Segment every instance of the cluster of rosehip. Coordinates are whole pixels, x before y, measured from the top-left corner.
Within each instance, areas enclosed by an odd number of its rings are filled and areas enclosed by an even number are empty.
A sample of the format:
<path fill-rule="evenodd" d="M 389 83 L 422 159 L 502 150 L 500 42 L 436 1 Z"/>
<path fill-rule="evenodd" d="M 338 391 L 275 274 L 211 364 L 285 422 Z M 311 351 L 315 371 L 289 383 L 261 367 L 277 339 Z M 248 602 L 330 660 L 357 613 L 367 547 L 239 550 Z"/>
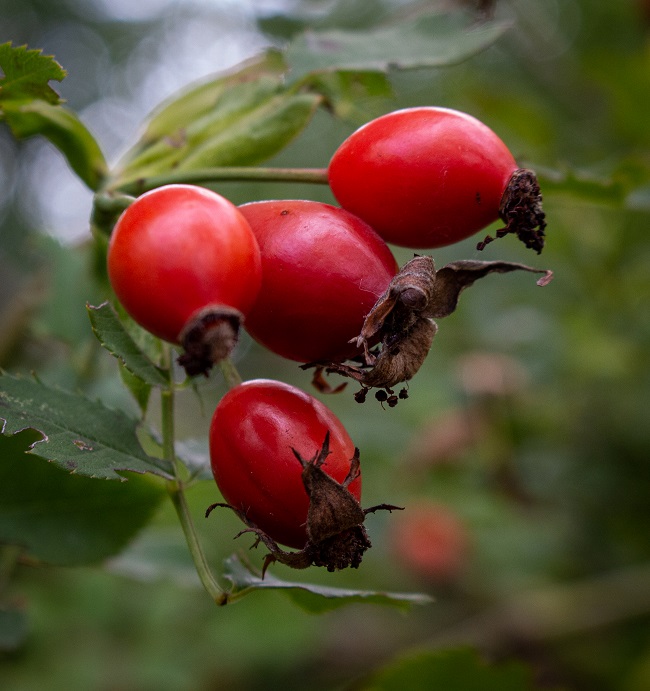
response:
<path fill-rule="evenodd" d="M 407 395 L 405 386 L 425 359 L 437 328 L 434 320 L 452 313 L 462 290 L 488 273 L 538 269 L 507 262 L 458 261 L 436 270 L 431 257 L 417 255 L 400 270 L 386 242 L 416 249 L 439 247 L 465 239 L 501 217 L 505 226 L 496 236 L 514 232 L 531 249 L 542 251 L 545 224 L 537 182 L 533 173 L 519 168 L 505 145 L 488 127 L 468 115 L 442 108 L 414 108 L 387 114 L 358 129 L 336 151 L 327 170 L 330 187 L 342 208 L 312 201 L 258 201 L 237 207 L 217 193 L 191 185 L 169 185 L 143 194 L 122 214 L 113 231 L 108 252 L 108 272 L 115 293 L 130 316 L 151 333 L 184 349 L 179 361 L 189 376 L 205 373 L 232 352 L 241 324 L 256 341 L 275 353 L 314 369 L 314 383 L 320 391 L 341 390 L 329 385 L 325 375 L 335 373 L 360 383 L 355 398 L 362 402 L 371 388 L 380 402 L 392 406 Z M 297 568 L 320 564 L 331 570 L 358 565 L 370 543 L 363 524 L 368 511 L 397 508 L 390 505 L 361 509 L 359 454 L 342 424 L 324 404 L 306 392 L 276 380 L 253 380 L 234 386 L 218 403 L 209 431 L 212 471 L 223 497 L 231 508 L 270 551 L 264 567 L 277 560 Z M 299 550 L 284 551 L 279 544 Z"/>

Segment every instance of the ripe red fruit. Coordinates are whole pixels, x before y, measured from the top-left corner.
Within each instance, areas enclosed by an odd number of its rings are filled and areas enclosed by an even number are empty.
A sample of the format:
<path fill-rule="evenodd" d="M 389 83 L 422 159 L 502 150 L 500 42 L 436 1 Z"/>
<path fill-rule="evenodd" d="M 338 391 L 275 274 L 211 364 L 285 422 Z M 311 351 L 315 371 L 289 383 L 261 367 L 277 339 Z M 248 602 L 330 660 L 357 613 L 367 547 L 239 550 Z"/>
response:
<path fill-rule="evenodd" d="M 209 436 L 211 464 L 216 482 L 225 500 L 234 508 L 244 513 L 248 520 L 274 540 L 289 547 L 302 549 L 307 541 L 306 524 L 309 506 L 309 500 L 302 478 L 303 467 L 292 450 L 304 458 L 311 458 L 320 451 L 328 431 L 330 453 L 321 468 L 340 484 L 346 479 L 355 451 L 354 445 L 341 422 L 324 404 L 308 394 L 288 384 L 270 380 L 252 380 L 233 388 L 219 402 L 212 419 Z M 360 501 L 361 481 L 360 475 L 346 487 L 356 499 Z"/>
<path fill-rule="evenodd" d="M 193 314 L 209 305 L 228 305 L 244 313 L 248 311 L 255 300 L 261 283 L 261 263 L 257 243 L 246 220 L 232 203 L 215 192 L 191 185 L 168 185 L 148 192 L 134 201 L 120 217 L 113 231 L 108 250 L 108 274 L 115 293 L 126 310 L 141 326 L 162 339 L 176 343 L 183 328 Z"/>
<path fill-rule="evenodd" d="M 397 264 L 388 246 L 368 225 L 345 210 L 318 201 L 256 201 L 238 208 L 248 221 L 258 241 L 262 258 L 262 290 L 244 325 L 251 335 L 270 350 L 284 357 L 301 362 L 342 359 L 360 353 L 347 342 L 359 335 L 365 317 L 397 271 Z"/>
<path fill-rule="evenodd" d="M 342 143 L 332 158 L 328 170 L 330 187 L 341 206 L 365 220 L 388 242 L 410 248 L 435 248 L 455 243 L 472 235 L 501 217 L 508 226 L 497 235 L 515 231 L 528 247 L 541 251 L 545 224 L 537 182 L 532 171 L 521 171 L 507 147 L 491 129 L 470 115 L 449 109 L 432 107 L 418 107 L 392 112 L 365 124 Z"/>
<path fill-rule="evenodd" d="M 131 317 L 148 331 L 169 342 L 178 343 L 181 332 L 197 312 L 212 307 L 226 307 L 245 314 L 256 299 L 261 283 L 261 259 L 256 241 L 246 220 L 232 203 L 216 193 L 200 187 L 189 185 L 169 185 L 147 192 L 133 202 L 120 217 L 112 233 L 108 250 L 108 273 L 111 284 L 118 298 Z"/>

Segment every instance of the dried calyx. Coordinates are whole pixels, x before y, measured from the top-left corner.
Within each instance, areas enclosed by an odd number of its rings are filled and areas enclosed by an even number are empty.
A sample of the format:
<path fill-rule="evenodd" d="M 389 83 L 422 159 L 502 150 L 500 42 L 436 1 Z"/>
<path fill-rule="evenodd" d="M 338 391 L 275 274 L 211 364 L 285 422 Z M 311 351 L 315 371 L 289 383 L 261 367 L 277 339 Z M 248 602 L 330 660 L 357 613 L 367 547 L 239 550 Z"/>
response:
<path fill-rule="evenodd" d="M 356 568 L 361 564 L 363 554 L 371 545 L 364 525 L 365 515 L 380 510 L 400 510 L 404 508 L 386 504 L 381 504 L 364 510 L 346 487 L 360 475 L 359 450 L 355 449 L 348 474 L 343 483 L 339 483 L 322 470 L 329 452 L 329 431 L 320 449 L 311 459 L 305 459 L 293 448 L 293 453 L 303 467 L 302 480 L 309 499 L 309 507 L 306 525 L 307 541 L 303 550 L 291 552 L 281 549 L 275 540 L 250 521 L 244 511 L 229 504 L 215 503 L 206 509 L 206 517 L 217 507 L 230 508 L 248 527 L 235 537 L 251 532 L 257 536 L 253 548 L 261 542 L 270 550 L 263 564 L 263 575 L 270 564 L 278 562 L 297 569 L 304 569 L 312 565 L 326 567 L 329 572 L 349 567 Z"/>
<path fill-rule="evenodd" d="M 499 261 L 487 262 L 464 260 L 451 263 L 436 271 L 433 259 L 428 256 L 416 256 L 406 264 L 393 279 L 387 289 L 379 298 L 365 320 L 359 336 L 352 340 L 364 353 L 354 362 L 319 361 L 303 365 L 302 369 L 315 368 L 313 383 L 321 391 L 329 390 L 322 373 L 337 373 L 356 381 L 363 387 L 354 395 L 357 402 L 363 402 L 369 389 L 377 388 L 376 398 L 383 404 L 384 400 L 391 407 L 408 395 L 405 387 L 396 395 L 393 387 L 403 382 L 407 382 L 417 373 L 427 356 L 438 328 L 434 319 L 448 316 L 455 311 L 461 292 L 480 278 L 492 273 L 505 273 L 518 270 L 545 274 L 537 282 L 541 287 L 552 280 L 552 272 L 517 263 Z M 378 350 L 370 350 L 369 344 L 379 340 Z"/>
<path fill-rule="evenodd" d="M 509 234 L 514 234 L 524 243 L 526 247 L 534 250 L 539 254 L 543 250 L 546 224 L 544 212 L 542 206 L 542 197 L 540 187 L 535 173 L 528 169 L 517 169 L 511 177 L 501 200 L 499 215 L 502 221 L 506 224 L 504 228 L 498 230 L 495 235 L 497 239 Z M 488 234 L 485 239 L 477 244 L 477 249 L 482 250 L 495 239 Z"/>
<path fill-rule="evenodd" d="M 243 314 L 234 308 L 221 305 L 211 305 L 199 311 L 192 316 L 183 329 L 179 337 L 179 341 L 185 351 L 179 356 L 178 362 L 185 370 L 188 376 L 195 376 L 201 374 L 207 376 L 212 366 L 227 358 L 237 344 L 240 326 L 243 320 Z"/>

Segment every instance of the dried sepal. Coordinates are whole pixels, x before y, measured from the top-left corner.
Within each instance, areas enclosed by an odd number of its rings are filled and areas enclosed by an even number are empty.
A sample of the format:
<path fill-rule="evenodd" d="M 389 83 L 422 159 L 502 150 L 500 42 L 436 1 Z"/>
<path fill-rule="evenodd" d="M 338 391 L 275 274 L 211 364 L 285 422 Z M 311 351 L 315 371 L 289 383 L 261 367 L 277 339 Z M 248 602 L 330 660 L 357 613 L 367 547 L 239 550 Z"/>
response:
<path fill-rule="evenodd" d="M 355 395 L 356 401 L 363 402 L 369 389 L 377 388 L 386 392 L 386 398 L 377 396 L 381 402 L 387 401 L 391 408 L 403 395 L 395 395 L 393 387 L 412 378 L 421 367 L 430 349 L 438 327 L 434 319 L 448 316 L 455 311 L 461 292 L 480 278 L 492 273 L 505 273 L 519 270 L 545 274 L 536 283 L 542 287 L 552 281 L 552 272 L 518 263 L 499 261 L 488 262 L 467 260 L 453 262 L 436 271 L 433 259 L 428 256 L 416 256 L 401 269 L 366 317 L 359 336 L 352 340 L 363 353 L 363 362 L 359 364 L 348 362 L 316 362 L 303 365 L 303 369 L 315 367 L 314 379 L 322 388 L 323 373 L 337 373 L 356 381 L 363 387 Z M 380 340 L 379 350 L 370 350 L 370 344 Z"/>
<path fill-rule="evenodd" d="M 217 507 L 230 508 L 248 526 L 235 537 L 250 532 L 256 535 L 255 548 L 261 541 L 269 551 L 264 561 L 263 574 L 271 563 L 279 562 L 292 568 L 303 569 L 312 565 L 326 567 L 330 572 L 348 567 L 357 568 L 361 563 L 363 554 L 372 545 L 363 524 L 367 514 L 379 510 L 400 510 L 404 508 L 382 503 L 364 510 L 346 487 L 360 475 L 359 449 L 355 449 L 348 474 L 342 484 L 338 482 L 322 470 L 329 452 L 329 431 L 320 449 L 312 458 L 305 459 L 293 448 L 293 453 L 302 466 L 302 481 L 309 498 L 309 507 L 306 525 L 307 541 L 303 550 L 292 552 L 281 549 L 276 541 L 250 521 L 244 511 L 225 503 L 212 504 L 206 511 L 206 517 Z"/>
<path fill-rule="evenodd" d="M 332 394 L 339 393 L 345 389 L 347 385 L 347 382 L 343 382 L 335 387 L 332 386 L 323 375 L 323 369 L 317 369 L 314 374 L 312 381 L 313 386 L 321 393 L 328 394 Z"/>
<path fill-rule="evenodd" d="M 535 173 L 528 169 L 516 169 L 512 175 L 507 185 L 501 200 L 499 215 L 501 219 L 506 225 L 495 233 L 496 238 L 500 238 L 510 234 L 515 234 L 526 247 L 535 250 L 539 255 L 544 247 L 546 222 L 542 204 L 542 197 L 540 187 Z M 482 250 L 495 239 L 488 234 L 485 239 L 477 244 L 477 249 Z"/>
<path fill-rule="evenodd" d="M 184 327 L 179 336 L 179 341 L 184 351 L 178 358 L 178 363 L 185 369 L 187 376 L 194 376 L 200 374 L 207 376 L 212 366 L 227 358 L 237 344 L 240 327 L 244 316 L 235 308 L 222 305 L 211 305 L 194 314 Z"/>
<path fill-rule="evenodd" d="M 545 274 L 537 282 L 537 286 L 545 286 L 552 281 L 553 275 L 552 271 L 534 268 L 524 264 L 504 261 L 489 261 L 459 260 L 446 265 L 435 273 L 435 278 L 433 282 L 432 298 L 424 313 L 431 318 L 440 318 L 448 316 L 454 312 L 457 306 L 459 297 L 462 291 L 473 284 L 477 280 L 493 273 L 508 273 L 514 271 L 522 271 Z"/>

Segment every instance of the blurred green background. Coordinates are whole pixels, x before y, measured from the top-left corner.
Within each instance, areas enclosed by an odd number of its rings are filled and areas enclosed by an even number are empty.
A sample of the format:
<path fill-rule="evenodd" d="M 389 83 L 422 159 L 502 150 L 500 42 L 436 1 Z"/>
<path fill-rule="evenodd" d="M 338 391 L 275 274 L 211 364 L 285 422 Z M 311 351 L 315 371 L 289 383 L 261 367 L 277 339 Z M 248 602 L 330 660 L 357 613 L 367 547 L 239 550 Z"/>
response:
<path fill-rule="evenodd" d="M 519 659 L 531 665 L 538 688 L 644 691 L 650 688 L 650 242 L 650 3 L 639 0 L 498 0 L 494 16 L 513 21 L 512 29 L 492 47 L 456 67 L 390 73 L 394 98 L 359 103 L 359 122 L 341 122 L 323 112 L 272 164 L 324 167 L 341 140 L 360 123 L 388 110 L 413 105 L 441 105 L 468 111 L 495 129 L 519 160 L 541 171 L 548 224 L 546 249 L 539 258 L 508 238 L 476 252 L 476 238 L 434 252 L 438 266 L 458 258 L 516 260 L 555 270 L 555 280 L 542 291 L 527 274 L 489 277 L 463 295 L 457 313 L 442 321 L 427 363 L 410 385 L 408 400 L 385 412 L 373 401 L 359 407 L 348 393 L 323 399 L 341 417 L 362 452 L 365 505 L 387 502 L 423 508 L 420 525 L 408 524 L 408 514 L 369 517 L 368 527 L 374 546 L 358 572 L 293 574 L 278 566 L 277 576 L 366 589 L 429 592 L 437 602 L 407 612 L 358 604 L 319 616 L 304 613 L 280 593 L 256 593 L 217 611 L 198 584 L 172 508 L 164 503 L 152 523 L 121 556 L 92 568 L 38 568 L 22 563 L 2 595 L 27 609 L 26 637 L 0 654 L 0 686 L 4 689 L 132 690 L 341 688 L 405 651 L 471 644 L 495 660 Z M 269 45 L 281 46 L 304 27 L 367 28 L 393 14 L 481 4 L 449 0 L 409 3 L 392 0 L 216 0 L 212 2 L 157 0 L 0 0 L 0 39 L 53 53 L 69 74 L 58 90 L 94 133 L 112 162 L 132 143 L 146 114 L 160 101 L 193 80 L 232 66 Z M 84 304 L 101 300 L 102 288 L 87 231 L 92 196 L 67 168 L 61 156 L 41 139 L 18 143 L 0 127 L 0 366 L 11 372 L 36 371 L 43 381 L 86 392 L 112 406 L 138 412 L 120 382 L 115 361 L 99 347 L 90 330 Z M 179 395 L 179 437 L 200 446 L 223 385 L 216 375 Z M 309 375 L 244 338 L 235 357 L 243 378 L 275 377 L 308 389 Z M 236 203 L 265 198 L 308 198 L 333 201 L 326 188 L 299 185 L 227 183 L 217 189 Z M 199 526 L 212 563 L 249 544 L 230 541 L 239 528 L 234 515 Z M 189 494 L 197 517 L 219 495 L 208 481 Z M 412 252 L 395 250 L 401 264 Z M 580 184 L 559 184 L 569 175 Z M 262 552 L 246 554 L 258 564 Z"/>

